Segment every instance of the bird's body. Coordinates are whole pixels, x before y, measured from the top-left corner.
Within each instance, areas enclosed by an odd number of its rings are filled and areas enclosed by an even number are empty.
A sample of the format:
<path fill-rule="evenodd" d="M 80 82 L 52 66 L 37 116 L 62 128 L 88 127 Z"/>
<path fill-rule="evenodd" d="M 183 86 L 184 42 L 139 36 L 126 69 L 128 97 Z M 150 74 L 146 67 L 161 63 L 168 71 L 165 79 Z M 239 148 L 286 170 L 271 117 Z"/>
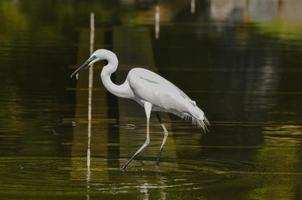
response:
<path fill-rule="evenodd" d="M 118 62 L 116 55 L 112 52 L 104 49 L 101 49 L 94 52 L 88 60 L 71 75 L 76 74 L 83 68 L 100 60 L 107 60 L 108 64 L 103 69 L 101 73 L 101 79 L 106 89 L 113 94 L 119 97 L 132 99 L 145 108 L 147 119 L 147 136 L 146 141 L 142 147 L 136 152 L 128 162 L 124 165 L 123 169 L 125 170 L 134 157 L 144 148 L 148 145 L 150 140 L 149 135 L 149 120 L 151 112 L 152 111 L 166 112 L 174 114 L 185 119 L 192 119 L 192 121 L 204 130 L 206 130 L 209 123 L 201 109 L 196 105 L 195 101 L 191 100 L 185 93 L 172 83 L 161 76 L 149 70 L 142 68 L 134 68 L 130 70 L 124 83 L 120 85 L 117 85 L 112 82 L 110 76 L 117 70 Z M 163 123 L 160 123 L 164 130 L 165 136 L 160 149 L 160 154 L 166 140 L 168 133 Z"/>
<path fill-rule="evenodd" d="M 142 68 L 134 68 L 129 71 L 126 81 L 128 84 L 133 94 L 132 99 L 134 100 L 143 106 L 143 101 L 152 102 L 152 111 L 155 111 L 172 113 L 182 118 L 190 117 L 195 122 L 200 126 L 204 128 L 203 120 L 205 120 L 204 113 L 198 107 L 195 102 L 188 97 L 185 93 L 172 83 L 161 76 L 149 70 Z"/>

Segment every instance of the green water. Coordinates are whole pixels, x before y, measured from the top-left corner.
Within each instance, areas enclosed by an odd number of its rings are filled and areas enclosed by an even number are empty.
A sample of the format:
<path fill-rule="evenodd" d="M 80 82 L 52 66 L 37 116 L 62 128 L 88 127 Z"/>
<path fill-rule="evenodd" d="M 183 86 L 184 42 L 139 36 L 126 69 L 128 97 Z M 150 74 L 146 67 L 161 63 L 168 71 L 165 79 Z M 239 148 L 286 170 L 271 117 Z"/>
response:
<path fill-rule="evenodd" d="M 191 13 L 190 0 L 138 1 L 107 1 L 1 0 L 0 8 L 0 199 L 191 199 L 213 200 L 218 199 L 302 199 L 302 91 L 302 13 L 302 3 L 298 0 L 228 0 L 196 0 L 195 13 Z M 151 144 L 132 164 L 126 174 L 118 170 L 145 140 L 145 121 L 143 109 L 130 101 L 119 99 L 106 92 L 99 79 L 100 64 L 95 69 L 92 108 L 91 153 L 91 167 L 87 170 L 87 93 L 87 71 L 82 73 L 78 81 L 68 78 L 72 71 L 89 56 L 89 15 L 92 10 L 95 14 L 96 23 L 95 48 L 108 48 L 117 53 L 120 63 L 119 69 L 113 78 L 115 82 L 122 82 L 130 66 L 147 66 L 179 86 L 205 111 L 212 125 L 208 134 L 203 134 L 189 122 L 183 121 L 173 116 L 164 115 L 163 118 L 168 127 L 170 135 L 162 156 L 162 161 L 159 166 L 154 165 L 162 138 L 162 129 L 153 115 L 151 124 Z M 156 5 L 160 12 L 159 34 L 154 24 Z"/>

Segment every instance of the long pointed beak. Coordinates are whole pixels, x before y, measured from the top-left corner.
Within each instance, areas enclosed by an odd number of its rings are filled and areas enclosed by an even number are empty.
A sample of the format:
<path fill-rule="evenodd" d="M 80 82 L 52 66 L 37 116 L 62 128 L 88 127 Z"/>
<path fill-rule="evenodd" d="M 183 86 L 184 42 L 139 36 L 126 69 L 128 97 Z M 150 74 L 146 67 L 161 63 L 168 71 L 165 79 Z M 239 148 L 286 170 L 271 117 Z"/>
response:
<path fill-rule="evenodd" d="M 72 79 L 73 77 L 73 76 L 79 73 L 79 71 L 85 68 L 90 64 L 90 60 L 88 60 L 84 63 L 73 72 L 70 76 Z"/>

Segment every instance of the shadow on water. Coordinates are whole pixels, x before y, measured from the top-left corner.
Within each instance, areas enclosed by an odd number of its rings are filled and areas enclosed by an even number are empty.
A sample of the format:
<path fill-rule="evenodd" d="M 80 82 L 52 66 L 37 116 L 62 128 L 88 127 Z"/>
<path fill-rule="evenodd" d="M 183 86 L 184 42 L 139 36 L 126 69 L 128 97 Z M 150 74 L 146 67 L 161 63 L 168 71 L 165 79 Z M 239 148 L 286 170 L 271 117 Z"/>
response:
<path fill-rule="evenodd" d="M 301 199 L 302 156 L 301 141 L 302 131 L 301 110 L 302 18 L 300 10 L 302 6 L 300 0 L 254 0 L 168 1 L 113 1 L 107 2 L 85 1 L 11 1 L 5 0 L 0 2 L 0 103 L 0 194 L 7 199 L 86 199 L 205 199 Z M 92 10 L 96 15 L 95 48 L 107 48 L 116 52 L 119 58 L 120 65 L 112 80 L 118 83 L 123 82 L 130 68 L 138 66 L 144 66 L 162 75 L 180 87 L 202 107 L 212 124 L 210 134 L 203 134 L 189 123 L 169 115 L 162 115 L 170 132 L 160 167 L 154 164 L 163 137 L 161 128 L 154 116 L 151 123 L 151 144 L 130 167 L 127 173 L 120 172 L 119 168 L 137 149 L 145 140 L 145 116 L 142 108 L 130 101 L 117 98 L 106 91 L 99 80 L 100 66 L 95 65 L 92 93 L 91 165 L 88 191 L 87 186 L 86 151 L 87 147 L 87 124 L 88 70 L 82 72 L 78 81 L 69 79 L 69 75 L 79 63 L 83 62 L 89 55 L 89 15 Z"/>

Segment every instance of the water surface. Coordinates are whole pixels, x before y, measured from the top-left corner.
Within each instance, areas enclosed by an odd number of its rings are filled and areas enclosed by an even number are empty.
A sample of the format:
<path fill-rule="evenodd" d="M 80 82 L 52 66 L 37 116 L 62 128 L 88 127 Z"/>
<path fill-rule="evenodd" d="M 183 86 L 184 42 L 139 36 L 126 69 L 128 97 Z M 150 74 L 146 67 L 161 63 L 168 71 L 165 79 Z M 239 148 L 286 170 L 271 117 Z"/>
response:
<path fill-rule="evenodd" d="M 7 199 L 203 199 L 302 199 L 302 150 L 301 145 L 302 125 L 302 86 L 301 82 L 302 64 L 302 5 L 299 0 L 261 0 L 195 1 L 184 0 L 170 1 L 66 1 L 2 0 L 0 4 L 0 141 L 0 196 Z M 160 165 L 154 165 L 162 138 L 162 131 L 153 115 L 151 126 L 151 144 L 131 165 L 127 173 L 120 172 L 119 168 L 145 141 L 145 121 L 143 109 L 131 101 L 116 98 L 106 91 L 99 80 L 100 64 L 95 69 L 92 106 L 91 167 L 87 170 L 87 120 L 88 76 L 87 71 L 82 73 L 78 81 L 69 78 L 70 73 L 89 56 L 89 15 L 92 10 L 96 15 L 95 48 L 108 48 L 117 53 L 121 64 L 113 78 L 114 82 L 122 83 L 129 69 L 136 66 L 145 66 L 170 80 L 186 92 L 204 110 L 212 124 L 209 134 L 203 134 L 190 123 L 168 115 L 162 115 L 170 132 Z"/>

